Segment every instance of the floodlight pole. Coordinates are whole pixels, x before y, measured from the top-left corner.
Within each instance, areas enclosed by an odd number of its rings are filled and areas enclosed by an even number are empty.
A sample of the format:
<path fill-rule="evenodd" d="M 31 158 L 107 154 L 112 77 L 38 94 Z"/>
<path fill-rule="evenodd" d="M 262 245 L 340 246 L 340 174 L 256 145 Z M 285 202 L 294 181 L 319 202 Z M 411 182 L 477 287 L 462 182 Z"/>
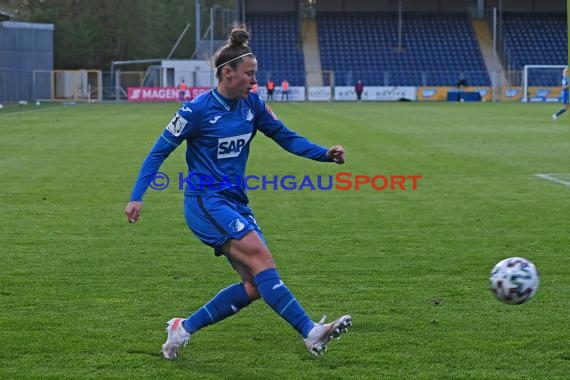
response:
<path fill-rule="evenodd" d="M 213 57 L 213 46 L 214 22 L 214 12 L 215 6 L 210 8 L 210 57 Z"/>
<path fill-rule="evenodd" d="M 200 0 L 195 0 L 195 50 L 197 50 L 200 43 L 201 37 L 201 22 L 200 11 L 201 13 L 200 6 Z"/>
<path fill-rule="evenodd" d="M 215 21 L 215 15 L 216 9 L 221 7 L 219 5 L 215 5 L 210 8 L 210 57 L 213 57 L 214 53 L 214 43 Z"/>

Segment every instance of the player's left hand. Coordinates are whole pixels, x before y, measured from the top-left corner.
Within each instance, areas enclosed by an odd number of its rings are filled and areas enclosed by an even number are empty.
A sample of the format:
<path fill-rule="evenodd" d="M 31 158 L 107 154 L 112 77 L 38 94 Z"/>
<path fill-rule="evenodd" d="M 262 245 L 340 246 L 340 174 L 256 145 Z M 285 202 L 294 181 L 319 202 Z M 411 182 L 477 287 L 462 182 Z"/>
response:
<path fill-rule="evenodd" d="M 343 147 L 339 145 L 338 145 L 331 147 L 327 152 L 327 157 L 337 164 L 344 164 L 345 162 L 345 151 Z"/>

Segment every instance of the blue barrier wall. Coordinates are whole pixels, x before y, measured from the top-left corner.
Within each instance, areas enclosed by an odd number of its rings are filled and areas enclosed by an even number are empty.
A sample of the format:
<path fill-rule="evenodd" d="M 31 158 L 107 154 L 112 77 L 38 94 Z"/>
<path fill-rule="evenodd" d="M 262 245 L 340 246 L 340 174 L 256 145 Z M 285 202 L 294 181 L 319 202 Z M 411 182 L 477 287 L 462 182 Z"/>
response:
<path fill-rule="evenodd" d="M 13 102 L 21 100 L 47 99 L 51 98 L 50 77 L 49 71 L 53 70 L 53 38 L 54 24 L 42 24 L 5 21 L 0 23 L 0 102 Z"/>

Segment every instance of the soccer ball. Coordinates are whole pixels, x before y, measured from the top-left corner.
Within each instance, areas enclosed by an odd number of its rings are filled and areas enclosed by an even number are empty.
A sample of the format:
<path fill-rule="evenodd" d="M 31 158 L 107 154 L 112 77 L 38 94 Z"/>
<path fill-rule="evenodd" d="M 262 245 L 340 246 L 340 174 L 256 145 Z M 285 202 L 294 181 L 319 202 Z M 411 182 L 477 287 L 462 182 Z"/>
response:
<path fill-rule="evenodd" d="M 490 276 L 490 288 L 496 298 L 505 303 L 510 304 L 523 304 L 532 298 L 536 292 L 539 284 L 539 275 L 533 263 L 524 258 L 516 257 L 512 257 L 501 261 L 492 269 Z"/>

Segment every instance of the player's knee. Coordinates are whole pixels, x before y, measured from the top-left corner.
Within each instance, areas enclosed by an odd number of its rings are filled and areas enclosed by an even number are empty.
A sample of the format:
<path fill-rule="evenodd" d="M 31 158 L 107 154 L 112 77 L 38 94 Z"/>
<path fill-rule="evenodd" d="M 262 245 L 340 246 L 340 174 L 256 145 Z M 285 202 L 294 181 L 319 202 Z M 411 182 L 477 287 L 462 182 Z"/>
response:
<path fill-rule="evenodd" d="M 257 272 L 261 270 L 275 267 L 275 262 L 271 254 L 265 246 L 260 244 L 252 247 L 248 250 L 247 255 L 251 264 L 251 268 L 254 269 L 254 272 Z"/>
<path fill-rule="evenodd" d="M 249 244 L 245 249 L 247 256 L 255 260 L 265 260 L 269 257 L 271 257 L 271 254 L 265 245 L 260 241 L 258 242 L 253 243 L 255 244 Z"/>

